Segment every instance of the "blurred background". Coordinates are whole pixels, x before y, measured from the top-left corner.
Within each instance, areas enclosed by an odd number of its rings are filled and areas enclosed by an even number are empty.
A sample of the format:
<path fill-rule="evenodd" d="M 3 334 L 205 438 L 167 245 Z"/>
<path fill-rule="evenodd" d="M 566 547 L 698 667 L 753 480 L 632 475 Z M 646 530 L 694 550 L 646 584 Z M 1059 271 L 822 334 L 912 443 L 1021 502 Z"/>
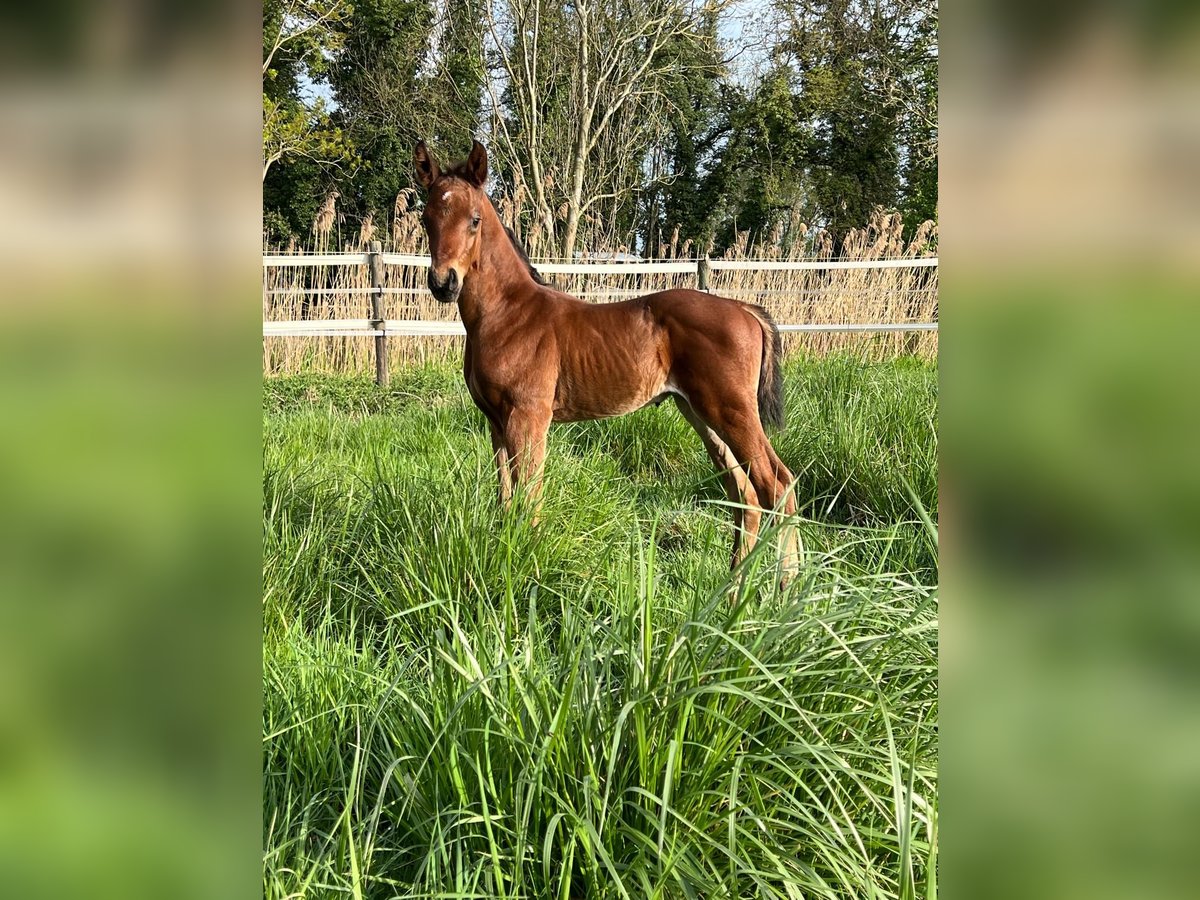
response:
<path fill-rule="evenodd" d="M 1193 836 L 1200 832 L 1200 706 L 1197 701 L 1200 624 L 1200 485 L 1195 330 L 1200 311 L 1200 37 L 1194 4 L 996 3 L 956 7 L 945 23 L 941 76 L 943 321 L 941 489 L 946 581 L 941 678 L 943 700 L 944 881 L 949 895 L 978 897 L 1172 897 L 1194 892 Z"/>
<path fill-rule="evenodd" d="M 260 214 L 257 171 L 261 109 L 253 87 L 259 51 L 259 10 L 242 4 L 105 1 L 6 5 L 0 20 L 0 357 L 0 893 L 23 897 L 233 897 L 254 893 L 260 869 L 260 575 L 259 350 Z"/>
<path fill-rule="evenodd" d="M 0 410 L 0 881 L 13 896 L 228 897 L 260 890 L 260 462 L 262 178 L 262 10 L 257 5 L 112 1 L 6 8 L 0 29 Z M 1200 704 L 1196 694 L 1200 604 L 1197 324 L 1200 294 L 1200 24 L 1188 3 L 958 4 L 945 24 L 941 68 L 939 228 L 947 304 L 941 497 L 948 578 L 942 681 L 945 698 L 943 883 L 953 895 L 1012 897 L 1176 897 L 1191 886 L 1200 820 Z"/>

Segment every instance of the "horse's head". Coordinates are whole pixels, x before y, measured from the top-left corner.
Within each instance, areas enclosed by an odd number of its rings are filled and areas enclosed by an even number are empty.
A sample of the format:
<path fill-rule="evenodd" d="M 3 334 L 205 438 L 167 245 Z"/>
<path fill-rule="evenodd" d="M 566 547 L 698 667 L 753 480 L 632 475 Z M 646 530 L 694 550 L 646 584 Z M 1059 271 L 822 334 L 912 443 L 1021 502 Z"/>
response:
<path fill-rule="evenodd" d="M 449 303 L 457 300 L 468 272 L 477 262 L 480 252 L 480 229 L 483 211 L 489 202 L 483 190 L 488 174 L 486 149 L 476 140 L 467 161 L 443 173 L 422 140 L 415 146 L 414 157 L 418 180 L 428 193 L 422 220 L 428 237 L 431 262 L 428 278 L 429 287 L 437 301 Z"/>

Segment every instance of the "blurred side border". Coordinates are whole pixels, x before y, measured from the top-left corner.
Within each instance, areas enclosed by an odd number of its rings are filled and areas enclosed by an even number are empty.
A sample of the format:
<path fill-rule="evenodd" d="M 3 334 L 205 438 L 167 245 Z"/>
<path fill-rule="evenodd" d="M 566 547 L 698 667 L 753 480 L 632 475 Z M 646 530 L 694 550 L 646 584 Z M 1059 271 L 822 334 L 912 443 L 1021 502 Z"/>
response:
<path fill-rule="evenodd" d="M 941 668 L 943 825 L 942 886 L 947 895 L 976 897 L 1165 898 L 1188 893 L 1194 862 L 1190 839 L 1200 830 L 1200 709 L 1196 695 L 1200 638 L 1200 471 L 1195 464 L 1198 441 L 1196 325 L 1200 324 L 1200 62 L 1196 11 L 1177 4 L 1032 6 L 994 3 L 956 7 L 943 23 L 941 132 L 942 386 L 941 478 L 943 571 L 946 577 Z"/>
<path fill-rule="evenodd" d="M 238 3 L 36 3 L 0 13 L 0 406 L 4 415 L 0 485 L 0 881 L 6 894 L 24 897 L 232 897 L 261 889 L 261 708 L 260 241 L 260 11 Z"/>

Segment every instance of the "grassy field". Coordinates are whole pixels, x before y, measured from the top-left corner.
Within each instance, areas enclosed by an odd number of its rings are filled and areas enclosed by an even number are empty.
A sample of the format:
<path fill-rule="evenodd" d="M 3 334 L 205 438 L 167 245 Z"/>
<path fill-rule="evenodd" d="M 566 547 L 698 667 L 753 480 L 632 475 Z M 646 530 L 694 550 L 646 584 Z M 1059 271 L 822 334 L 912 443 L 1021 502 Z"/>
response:
<path fill-rule="evenodd" d="M 365 381 L 313 375 L 264 382 L 264 889 L 266 897 L 833 898 L 935 897 L 937 841 L 937 378 L 935 365 L 910 358 L 878 363 L 834 357 L 787 364 L 788 425 L 774 443 L 798 476 L 803 575 L 783 593 L 776 587 L 768 539 L 732 587 L 727 569 L 731 529 L 720 486 L 696 437 L 669 403 L 619 419 L 552 429 L 542 525 L 497 509 L 488 437 L 455 368 L 443 365 L 399 371 L 386 392 Z"/>

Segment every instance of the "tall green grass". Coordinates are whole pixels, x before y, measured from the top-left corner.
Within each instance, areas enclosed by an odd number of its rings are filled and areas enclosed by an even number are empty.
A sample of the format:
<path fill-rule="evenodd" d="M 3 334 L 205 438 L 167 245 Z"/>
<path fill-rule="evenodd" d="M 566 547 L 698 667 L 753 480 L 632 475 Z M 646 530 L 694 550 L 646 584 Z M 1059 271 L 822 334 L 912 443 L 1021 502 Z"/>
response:
<path fill-rule="evenodd" d="M 836 357 L 788 366 L 788 426 L 775 443 L 797 475 L 805 559 L 800 578 L 784 592 L 777 588 L 769 535 L 733 583 L 726 568 L 731 533 L 722 493 L 696 437 L 669 405 L 610 421 L 553 430 L 542 525 L 497 507 L 487 434 L 453 368 L 407 369 L 386 392 L 362 381 L 316 378 L 267 381 L 264 397 L 264 893 L 271 897 L 911 897 L 936 895 L 937 550 L 936 517 L 936 370 L 912 360 L 877 364 Z"/>

